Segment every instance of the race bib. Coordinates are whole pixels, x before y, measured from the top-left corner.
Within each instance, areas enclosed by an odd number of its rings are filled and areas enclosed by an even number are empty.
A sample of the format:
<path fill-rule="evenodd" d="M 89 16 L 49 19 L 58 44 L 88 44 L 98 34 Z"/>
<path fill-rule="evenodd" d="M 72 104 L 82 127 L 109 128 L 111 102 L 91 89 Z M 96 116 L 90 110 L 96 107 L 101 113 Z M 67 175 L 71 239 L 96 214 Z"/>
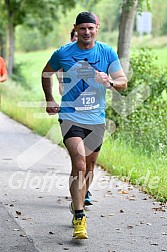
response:
<path fill-rule="evenodd" d="M 99 107 L 99 104 L 97 100 L 97 96 L 96 91 L 84 91 L 75 101 L 74 103 L 75 109 L 76 110 L 78 111 L 89 110 L 95 109 Z"/>

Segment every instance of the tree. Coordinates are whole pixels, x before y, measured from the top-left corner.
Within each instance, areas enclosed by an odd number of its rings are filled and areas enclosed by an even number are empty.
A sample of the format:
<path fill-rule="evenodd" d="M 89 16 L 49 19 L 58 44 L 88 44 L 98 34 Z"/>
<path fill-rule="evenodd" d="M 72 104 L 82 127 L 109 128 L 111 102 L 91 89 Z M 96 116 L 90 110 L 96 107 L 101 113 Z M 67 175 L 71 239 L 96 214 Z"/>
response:
<path fill-rule="evenodd" d="M 15 40 L 15 27 L 20 24 L 24 23 L 26 19 L 30 15 L 31 15 L 37 20 L 36 25 L 42 25 L 46 34 L 51 29 L 53 29 L 52 24 L 53 19 L 56 19 L 58 7 L 61 6 L 63 7 L 63 11 L 65 12 L 67 8 L 74 7 L 75 5 L 75 0 L 35 0 L 37 1 L 29 0 L 1 0 L 0 4 L 0 8 L 4 10 L 4 15 L 7 21 L 7 47 L 6 45 L 7 51 L 7 60 L 8 70 L 9 76 L 11 76 L 13 71 L 14 62 Z"/>
<path fill-rule="evenodd" d="M 101 33 L 105 32 L 109 34 L 113 32 L 114 29 L 117 29 L 119 17 L 120 15 L 120 7 L 122 4 L 122 0 L 116 0 L 118 1 L 112 0 L 101 0 L 96 6 L 95 11 L 96 9 L 98 16 L 99 14 L 100 22 L 100 33 Z"/>
<path fill-rule="evenodd" d="M 4 52 L 5 48 L 4 50 L 4 41 L 3 43 L 4 38 L 4 34 L 3 29 L 0 28 L 0 56 L 2 56 L 4 58 L 5 57 Z M 0 26 L 1 28 L 1 23 Z"/>
<path fill-rule="evenodd" d="M 167 33 L 167 27 L 165 30 L 165 28 L 167 25 L 167 15 L 166 17 L 167 9 L 167 1 L 162 0 L 154 1 L 153 0 L 151 1 L 152 13 L 152 19 L 153 27 L 152 32 L 154 36 L 159 35 L 166 35 Z"/>
<path fill-rule="evenodd" d="M 120 20 L 119 30 L 118 45 L 118 52 L 119 58 L 124 58 L 128 63 L 130 56 L 130 44 L 133 30 L 135 17 L 138 10 L 139 14 L 142 10 L 143 8 L 143 4 L 145 1 L 147 5 L 147 9 L 151 10 L 150 9 L 150 5 L 149 0 L 123 0 L 122 9 Z"/>
<path fill-rule="evenodd" d="M 133 30 L 134 22 L 135 17 L 138 3 L 138 0 L 123 0 L 122 11 L 120 19 L 119 32 L 118 43 L 118 47 L 117 51 L 118 51 L 119 58 L 123 58 L 127 60 L 125 61 L 129 61 L 130 49 L 130 43 L 132 35 Z"/>
<path fill-rule="evenodd" d="M 6 35 L 5 32 L 6 23 L 5 16 L 3 11 L 0 11 L 0 57 L 1 55 L 4 59 L 5 57 L 5 48 L 4 44 L 6 43 L 4 43 Z M 1 8 L 1 1 L 0 3 L 0 10 Z"/>

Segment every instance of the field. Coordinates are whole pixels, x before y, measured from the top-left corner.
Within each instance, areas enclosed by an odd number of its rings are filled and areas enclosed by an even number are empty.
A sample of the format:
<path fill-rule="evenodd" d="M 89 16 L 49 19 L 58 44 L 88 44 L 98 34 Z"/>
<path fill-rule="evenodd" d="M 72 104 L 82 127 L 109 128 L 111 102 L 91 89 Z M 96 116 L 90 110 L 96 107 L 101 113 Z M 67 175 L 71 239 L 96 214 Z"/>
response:
<path fill-rule="evenodd" d="M 166 61 L 167 57 L 167 48 L 166 47 L 164 48 L 159 49 L 161 48 L 157 49 L 155 49 L 153 50 L 156 55 L 158 56 L 158 60 L 159 64 L 163 67 L 167 67 L 167 59 Z"/>

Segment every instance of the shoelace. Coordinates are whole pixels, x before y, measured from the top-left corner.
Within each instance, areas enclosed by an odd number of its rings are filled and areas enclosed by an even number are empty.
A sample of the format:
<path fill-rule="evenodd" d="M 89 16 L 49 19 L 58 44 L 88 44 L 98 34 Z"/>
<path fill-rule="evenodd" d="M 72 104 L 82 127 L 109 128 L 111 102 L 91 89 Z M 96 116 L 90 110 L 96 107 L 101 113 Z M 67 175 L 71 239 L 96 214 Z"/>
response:
<path fill-rule="evenodd" d="M 81 218 L 77 218 L 76 221 L 76 225 L 82 225 L 82 223 L 84 227 L 84 222 L 82 222 L 83 216 Z"/>

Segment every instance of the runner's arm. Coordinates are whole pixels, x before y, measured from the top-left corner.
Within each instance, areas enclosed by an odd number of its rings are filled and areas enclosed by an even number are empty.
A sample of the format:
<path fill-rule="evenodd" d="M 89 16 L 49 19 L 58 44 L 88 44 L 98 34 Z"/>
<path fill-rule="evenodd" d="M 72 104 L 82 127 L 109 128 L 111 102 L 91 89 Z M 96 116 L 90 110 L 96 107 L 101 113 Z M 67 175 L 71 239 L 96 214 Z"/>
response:
<path fill-rule="evenodd" d="M 127 83 L 128 81 L 126 76 L 123 70 L 122 69 L 118 70 L 120 71 L 114 72 L 111 74 L 110 75 L 111 77 L 108 82 L 109 89 L 112 89 L 112 87 L 118 91 L 123 91 L 127 89 Z"/>
<path fill-rule="evenodd" d="M 55 72 L 55 70 L 47 63 L 42 72 L 42 87 L 45 95 L 46 103 L 47 101 L 46 107 L 46 111 L 49 115 L 53 115 L 59 112 L 60 110 L 59 106 L 54 99 L 52 92 L 53 82 L 53 75 Z"/>

